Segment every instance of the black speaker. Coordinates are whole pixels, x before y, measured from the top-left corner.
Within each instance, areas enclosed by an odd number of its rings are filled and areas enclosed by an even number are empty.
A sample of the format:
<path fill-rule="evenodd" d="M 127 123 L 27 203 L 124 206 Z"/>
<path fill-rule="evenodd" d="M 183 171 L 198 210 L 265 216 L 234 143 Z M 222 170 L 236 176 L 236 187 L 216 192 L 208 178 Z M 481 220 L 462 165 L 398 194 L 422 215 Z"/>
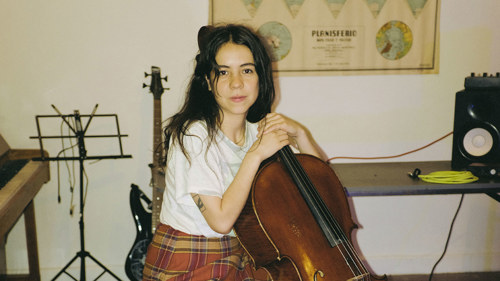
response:
<path fill-rule="evenodd" d="M 495 76 L 489 76 L 484 73 L 482 77 L 478 77 L 473 74 L 465 79 L 465 89 L 456 93 L 455 106 L 452 157 L 452 170 L 470 170 L 477 176 L 500 176 L 500 72 Z"/>

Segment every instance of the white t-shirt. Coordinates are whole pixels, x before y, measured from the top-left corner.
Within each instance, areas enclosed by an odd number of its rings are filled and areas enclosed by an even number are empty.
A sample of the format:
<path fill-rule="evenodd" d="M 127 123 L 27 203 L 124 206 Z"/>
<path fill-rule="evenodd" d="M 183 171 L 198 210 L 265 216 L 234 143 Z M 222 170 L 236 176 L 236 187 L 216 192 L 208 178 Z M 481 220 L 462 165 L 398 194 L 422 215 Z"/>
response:
<path fill-rule="evenodd" d="M 223 235 L 212 230 L 209 226 L 192 198 L 191 193 L 214 196 L 221 198 L 236 174 L 246 153 L 257 138 L 257 124 L 246 122 L 245 139 L 245 144 L 240 147 L 227 138 L 220 130 L 207 152 L 208 135 L 205 123 L 198 121 L 191 125 L 184 139 L 184 146 L 190 157 L 190 161 L 184 156 L 177 143 L 169 148 L 166 171 L 166 184 L 160 216 L 160 222 L 169 225 L 178 230 L 195 235 L 202 235 L 208 237 L 222 237 Z M 230 235 L 235 235 L 231 231 Z"/>

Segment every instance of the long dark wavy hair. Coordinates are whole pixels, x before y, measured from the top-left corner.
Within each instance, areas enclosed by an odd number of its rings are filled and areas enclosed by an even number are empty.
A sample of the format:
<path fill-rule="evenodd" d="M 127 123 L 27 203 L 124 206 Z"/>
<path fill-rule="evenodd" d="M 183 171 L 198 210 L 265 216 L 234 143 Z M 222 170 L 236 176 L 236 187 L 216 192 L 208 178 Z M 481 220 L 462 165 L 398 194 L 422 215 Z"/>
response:
<path fill-rule="evenodd" d="M 213 142 L 223 120 L 222 112 L 214 97 L 217 88 L 211 93 L 207 79 L 212 72 L 215 78 L 212 84 L 216 85 L 219 75 L 219 67 L 216 62 L 215 57 L 221 46 L 229 42 L 248 47 L 253 55 L 259 83 L 259 93 L 256 101 L 249 109 L 247 116 L 248 121 L 254 123 L 262 119 L 271 109 L 275 96 L 271 59 L 263 40 L 251 29 L 242 25 L 231 24 L 220 26 L 205 26 L 200 29 L 198 36 L 199 53 L 196 57 L 196 65 L 186 93 L 185 101 L 180 111 L 167 120 L 167 124 L 164 130 L 165 138 L 165 156 L 171 144 L 178 143 L 185 156 L 189 159 L 189 156 L 184 147 L 183 138 L 191 124 L 196 121 L 205 121 L 207 126 L 209 139 L 208 146 Z"/>

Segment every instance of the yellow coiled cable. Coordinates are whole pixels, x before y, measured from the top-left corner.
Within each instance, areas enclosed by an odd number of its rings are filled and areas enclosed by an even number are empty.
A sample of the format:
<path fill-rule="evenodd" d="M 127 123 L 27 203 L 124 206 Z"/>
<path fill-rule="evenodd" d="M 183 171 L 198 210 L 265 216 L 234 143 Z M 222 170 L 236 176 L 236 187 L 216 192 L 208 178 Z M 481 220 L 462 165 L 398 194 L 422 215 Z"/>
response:
<path fill-rule="evenodd" d="M 435 171 L 437 172 L 432 172 L 426 175 L 418 175 L 418 178 L 426 182 L 434 183 L 449 184 L 458 184 L 469 183 L 477 181 L 478 177 L 474 175 L 469 171 Z"/>

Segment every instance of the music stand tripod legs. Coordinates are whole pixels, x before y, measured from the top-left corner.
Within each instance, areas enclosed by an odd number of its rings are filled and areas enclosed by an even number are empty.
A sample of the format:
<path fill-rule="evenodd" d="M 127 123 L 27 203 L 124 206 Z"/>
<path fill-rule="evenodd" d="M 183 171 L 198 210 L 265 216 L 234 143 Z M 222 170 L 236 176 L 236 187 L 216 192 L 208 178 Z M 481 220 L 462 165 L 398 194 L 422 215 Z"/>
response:
<path fill-rule="evenodd" d="M 80 157 L 79 163 L 80 163 L 80 201 L 80 208 L 79 212 L 80 216 L 79 220 L 80 242 L 80 251 L 76 253 L 72 260 L 69 261 L 66 266 L 59 271 L 59 273 L 51 280 L 56 280 L 61 274 L 65 273 L 73 279 L 78 280 L 66 271 L 79 257 L 81 259 L 80 272 L 80 281 L 86 281 L 86 275 L 85 258 L 87 257 L 94 261 L 98 265 L 104 270 L 101 274 L 97 276 L 94 280 L 96 280 L 107 272 L 117 280 L 122 280 L 112 272 L 101 263 L 95 258 L 87 251 L 85 250 L 84 227 L 84 213 L 83 190 L 83 166 L 84 158 Z"/>

